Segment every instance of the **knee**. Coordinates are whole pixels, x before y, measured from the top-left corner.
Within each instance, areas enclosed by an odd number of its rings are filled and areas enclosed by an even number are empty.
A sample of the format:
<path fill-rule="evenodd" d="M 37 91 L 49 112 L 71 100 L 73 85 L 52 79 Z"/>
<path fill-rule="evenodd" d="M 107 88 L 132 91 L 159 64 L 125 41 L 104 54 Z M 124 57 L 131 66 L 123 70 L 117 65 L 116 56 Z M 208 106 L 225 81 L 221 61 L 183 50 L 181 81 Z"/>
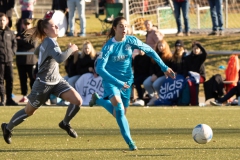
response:
<path fill-rule="evenodd" d="M 116 117 L 123 116 L 125 113 L 125 111 L 122 103 L 118 103 L 116 107 L 114 107 L 116 113 Z"/>
<path fill-rule="evenodd" d="M 35 112 L 35 110 L 33 110 L 25 108 L 25 112 L 28 116 L 32 116 Z"/>
<path fill-rule="evenodd" d="M 82 104 L 82 99 L 80 98 L 78 99 L 76 99 L 74 103 L 73 101 L 73 104 L 80 107 Z"/>

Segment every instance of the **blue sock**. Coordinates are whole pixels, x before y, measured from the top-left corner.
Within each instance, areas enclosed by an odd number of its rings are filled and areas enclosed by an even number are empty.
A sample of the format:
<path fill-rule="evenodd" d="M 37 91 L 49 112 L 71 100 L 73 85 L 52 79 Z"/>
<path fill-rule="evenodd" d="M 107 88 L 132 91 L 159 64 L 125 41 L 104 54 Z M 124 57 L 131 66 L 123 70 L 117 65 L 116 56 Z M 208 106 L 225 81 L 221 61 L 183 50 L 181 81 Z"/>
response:
<path fill-rule="evenodd" d="M 117 106 L 114 107 L 116 112 L 116 119 L 122 135 L 126 143 L 128 144 L 133 142 L 131 137 L 130 132 L 128 121 L 126 117 L 124 111 L 125 113 L 124 108 L 122 103 L 118 103 Z"/>
<path fill-rule="evenodd" d="M 113 108 L 114 108 L 111 103 L 110 100 L 105 100 L 102 98 L 100 98 L 96 100 L 96 103 L 99 105 L 103 106 L 109 113 L 113 115 Z"/>

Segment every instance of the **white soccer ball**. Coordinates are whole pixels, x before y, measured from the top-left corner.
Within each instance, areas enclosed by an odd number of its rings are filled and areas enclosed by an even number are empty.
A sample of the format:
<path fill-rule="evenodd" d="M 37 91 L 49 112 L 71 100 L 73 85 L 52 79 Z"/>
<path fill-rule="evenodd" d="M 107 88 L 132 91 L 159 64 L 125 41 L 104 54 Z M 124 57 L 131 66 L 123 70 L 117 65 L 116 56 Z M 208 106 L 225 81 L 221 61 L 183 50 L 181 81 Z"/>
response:
<path fill-rule="evenodd" d="M 205 144 L 211 141 L 212 137 L 213 137 L 213 133 L 211 127 L 207 126 L 209 125 L 203 124 L 197 124 L 199 125 L 195 126 L 192 132 L 192 136 L 195 142 L 199 143 L 200 144 Z"/>

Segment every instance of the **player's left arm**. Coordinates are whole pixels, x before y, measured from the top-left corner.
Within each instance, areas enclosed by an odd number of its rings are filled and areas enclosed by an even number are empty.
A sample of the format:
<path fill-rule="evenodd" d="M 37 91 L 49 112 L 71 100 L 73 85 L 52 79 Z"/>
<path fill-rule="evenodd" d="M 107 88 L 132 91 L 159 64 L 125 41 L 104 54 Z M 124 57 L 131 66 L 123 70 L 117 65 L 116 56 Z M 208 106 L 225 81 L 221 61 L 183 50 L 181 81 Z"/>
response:
<path fill-rule="evenodd" d="M 131 36 L 131 40 L 130 44 L 131 43 L 133 47 L 133 49 L 139 49 L 146 53 L 146 55 L 147 55 L 155 60 L 155 62 L 159 65 L 161 69 L 164 73 L 167 76 L 171 76 L 169 77 L 175 78 L 175 74 L 172 70 L 171 68 L 170 68 L 166 65 L 165 64 L 155 51 L 148 45 L 144 43 L 137 38 L 133 36 Z"/>

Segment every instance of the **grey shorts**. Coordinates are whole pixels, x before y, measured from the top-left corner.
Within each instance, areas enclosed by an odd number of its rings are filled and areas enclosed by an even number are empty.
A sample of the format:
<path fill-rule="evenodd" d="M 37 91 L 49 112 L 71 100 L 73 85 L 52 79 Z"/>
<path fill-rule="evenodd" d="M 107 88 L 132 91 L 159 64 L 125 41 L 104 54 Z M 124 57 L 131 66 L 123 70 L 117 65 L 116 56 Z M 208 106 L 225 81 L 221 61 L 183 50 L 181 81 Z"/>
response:
<path fill-rule="evenodd" d="M 45 103 L 50 96 L 50 94 L 54 94 L 56 96 L 60 97 L 60 96 L 62 93 L 67 91 L 71 89 L 72 87 L 66 80 L 62 79 L 61 79 L 58 84 L 54 85 L 48 85 L 39 81 L 40 80 L 35 80 L 34 84 L 33 85 L 31 93 L 28 96 L 29 103 L 35 108 L 37 108 L 41 106 L 41 105 Z"/>

